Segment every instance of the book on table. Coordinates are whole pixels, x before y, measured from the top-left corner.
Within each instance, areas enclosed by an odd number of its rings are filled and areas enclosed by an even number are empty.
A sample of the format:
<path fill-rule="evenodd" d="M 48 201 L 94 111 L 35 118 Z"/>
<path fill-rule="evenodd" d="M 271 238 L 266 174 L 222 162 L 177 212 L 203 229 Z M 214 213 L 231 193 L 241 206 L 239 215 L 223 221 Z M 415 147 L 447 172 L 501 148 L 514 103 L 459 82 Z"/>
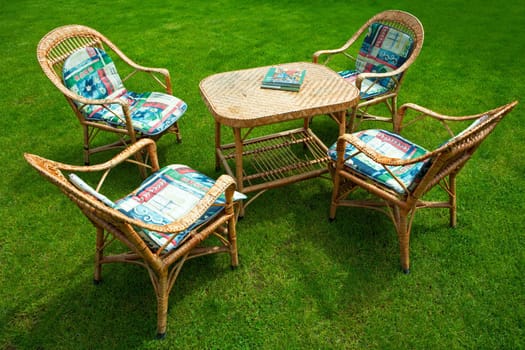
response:
<path fill-rule="evenodd" d="M 284 90 L 291 91 L 299 91 L 300 87 L 303 82 L 306 72 L 306 70 L 294 69 L 290 69 L 279 67 L 271 67 L 267 72 L 262 82 L 261 87 L 264 88 Z"/>

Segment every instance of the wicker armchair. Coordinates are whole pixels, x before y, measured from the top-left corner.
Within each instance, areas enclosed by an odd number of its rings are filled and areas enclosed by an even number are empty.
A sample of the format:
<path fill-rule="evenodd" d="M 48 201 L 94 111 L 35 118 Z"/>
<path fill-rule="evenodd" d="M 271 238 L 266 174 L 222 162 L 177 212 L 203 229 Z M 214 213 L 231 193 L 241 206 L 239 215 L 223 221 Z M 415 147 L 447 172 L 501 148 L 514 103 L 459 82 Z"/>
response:
<path fill-rule="evenodd" d="M 238 265 L 236 235 L 236 214 L 234 210 L 234 200 L 245 198 L 242 194 L 235 192 L 235 180 L 224 174 L 215 181 L 185 166 L 173 165 L 159 169 L 155 142 L 149 139 L 142 139 L 129 147 L 111 160 L 101 164 L 89 166 L 76 166 L 59 163 L 31 154 L 25 154 L 25 158 L 42 176 L 55 185 L 76 204 L 96 229 L 96 239 L 94 280 L 96 284 L 101 280 L 102 264 L 118 262 L 136 264 L 144 267 L 148 272 L 157 297 L 157 338 L 165 337 L 167 325 L 168 297 L 183 265 L 189 259 L 209 254 L 229 253 L 232 268 Z M 151 165 L 139 162 L 140 166 L 154 171 L 136 190 L 114 202 L 99 192 L 103 182 L 108 183 L 110 173 L 116 166 L 125 162 L 138 163 L 133 156 L 136 152 L 147 151 Z M 118 240 L 130 250 L 126 253 L 111 255 L 105 254 L 106 247 Z M 100 178 L 96 188 L 90 187 L 80 176 L 88 178 Z M 215 236 L 217 243 L 200 246 L 201 242 Z"/>
<path fill-rule="evenodd" d="M 83 129 L 84 149 L 84 161 L 87 166 L 91 154 L 110 149 L 122 147 L 135 143 L 140 138 L 147 137 L 156 140 L 166 132 L 176 133 L 177 141 L 181 141 L 178 119 L 185 113 L 187 106 L 185 102 L 173 96 L 169 71 L 163 68 L 149 68 L 136 64 L 103 35 L 95 30 L 81 25 L 68 25 L 54 29 L 43 37 L 37 46 L 37 58 L 45 74 L 65 97 L 76 115 Z M 124 88 L 124 83 L 138 72 L 144 72 L 152 76 L 156 86 L 157 82 L 166 93 L 157 92 L 135 93 Z M 108 131 L 118 135 L 118 141 L 92 147 L 92 142 L 100 131 Z M 111 57 L 122 60 L 121 68 L 125 68 L 127 75 L 122 80 Z"/>
<path fill-rule="evenodd" d="M 397 96 L 406 72 L 419 55 L 424 41 L 424 28 L 417 18 L 406 12 L 395 10 L 388 10 L 375 15 L 366 22 L 344 45 L 337 49 L 327 50 L 319 50 L 313 54 L 313 62 L 328 65 L 334 69 L 345 79 L 360 89 L 360 96 L 361 100 L 356 107 L 348 111 L 349 120 L 347 124 L 347 130 L 354 131 L 362 120 L 371 120 L 392 122 L 395 131 L 398 122 L 395 117 L 397 109 Z M 373 115 L 368 112 L 369 107 L 385 103 L 390 116 Z M 355 43 L 361 43 L 358 53 L 358 47 Z"/>
<path fill-rule="evenodd" d="M 460 117 L 445 116 L 414 104 L 404 104 L 398 111 L 401 121 L 410 113 L 415 119 L 429 117 L 442 123 L 451 135 L 450 139 L 432 151 L 428 151 L 398 135 L 384 130 L 373 129 L 340 136 L 337 142 L 327 152 L 333 161 L 329 164 L 333 177 L 334 185 L 330 209 L 330 220 L 335 219 L 337 207 L 342 206 L 369 208 L 383 212 L 389 216 L 394 224 L 399 240 L 402 270 L 409 273 L 409 242 L 412 223 L 416 210 L 423 208 L 448 208 L 450 217 L 450 226 L 456 227 L 456 176 L 483 141 L 493 130 L 502 118 L 513 109 L 517 101 L 490 111 L 475 115 Z M 443 201 L 427 201 L 422 198 L 437 185 L 444 191 L 449 200 Z M 467 120 L 475 120 L 470 126 L 455 136 L 450 125 Z M 364 198 L 356 196 L 349 198 L 357 189 L 362 189 L 370 195 Z"/>

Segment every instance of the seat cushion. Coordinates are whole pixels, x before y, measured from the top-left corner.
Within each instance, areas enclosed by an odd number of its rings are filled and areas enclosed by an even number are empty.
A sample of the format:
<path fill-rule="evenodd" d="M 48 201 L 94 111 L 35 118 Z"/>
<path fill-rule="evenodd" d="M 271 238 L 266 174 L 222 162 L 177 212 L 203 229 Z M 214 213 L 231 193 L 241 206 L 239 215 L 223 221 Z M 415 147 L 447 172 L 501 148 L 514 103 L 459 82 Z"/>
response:
<path fill-rule="evenodd" d="M 353 134 L 377 152 L 388 157 L 408 160 L 416 158 L 428 153 L 428 151 L 396 134 L 384 130 L 374 129 L 370 129 L 357 132 Z M 347 143 L 345 151 L 345 165 L 359 173 L 395 191 L 400 194 L 404 194 L 405 190 L 384 167 L 356 149 L 353 145 Z M 389 170 L 403 183 L 405 187 L 411 190 L 415 187 L 428 168 L 430 161 L 425 161 L 405 166 L 389 166 Z M 337 153 L 336 149 L 337 143 L 335 143 L 328 149 L 328 154 L 335 162 L 337 159 Z"/>
<path fill-rule="evenodd" d="M 156 92 L 137 93 L 126 90 L 113 62 L 106 52 L 97 48 L 88 47 L 77 50 L 66 59 L 63 69 L 63 79 L 66 86 L 72 91 L 81 96 L 91 99 L 119 98 L 129 103 L 132 123 L 135 130 L 145 135 L 156 135 L 162 133 L 176 122 L 185 112 L 188 104 L 178 98 L 167 94 Z M 97 121 L 102 121 L 110 125 L 118 127 L 126 127 L 125 118 L 121 105 L 115 104 L 105 106 L 99 105 L 85 105 L 76 103 L 80 110 L 86 119 Z"/>
<path fill-rule="evenodd" d="M 133 193 L 115 202 L 115 208 L 128 216 L 149 224 L 160 225 L 168 224 L 180 218 L 191 211 L 199 201 L 214 184 L 214 180 L 184 165 L 169 165 L 148 177 Z M 186 230 L 177 234 L 164 250 L 169 251 L 179 246 L 193 229 L 202 224 L 207 222 L 223 210 L 223 206 L 213 206 Z M 152 250 L 156 251 L 173 235 L 135 227 L 137 231 Z M 235 191 L 234 200 L 238 200 L 247 198 L 242 194 Z M 216 204 L 225 204 L 225 196 L 223 195 L 217 199 Z"/>
<path fill-rule="evenodd" d="M 380 95 L 384 94 L 389 91 L 389 89 L 379 84 L 375 84 L 372 80 L 368 79 L 364 79 L 362 82 L 360 92 L 360 99 L 368 99 Z M 357 76 L 360 72 L 353 70 L 345 70 L 337 73 L 340 75 L 348 82 L 355 86 L 355 83 Z"/>
<path fill-rule="evenodd" d="M 379 23 L 372 23 L 368 29 L 368 31 L 357 56 L 355 70 L 360 73 L 366 72 L 381 73 L 389 72 L 398 68 L 407 60 L 412 51 L 414 40 L 410 35 L 387 25 Z M 390 78 L 383 78 L 378 83 L 387 89 L 391 89 L 394 85 L 394 81 Z"/>

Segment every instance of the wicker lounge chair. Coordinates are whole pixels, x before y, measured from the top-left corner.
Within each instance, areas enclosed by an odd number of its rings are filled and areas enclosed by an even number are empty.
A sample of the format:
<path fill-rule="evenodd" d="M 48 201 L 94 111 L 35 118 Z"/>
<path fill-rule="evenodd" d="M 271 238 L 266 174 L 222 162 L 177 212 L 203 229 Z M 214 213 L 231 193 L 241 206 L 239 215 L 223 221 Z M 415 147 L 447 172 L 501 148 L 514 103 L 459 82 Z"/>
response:
<path fill-rule="evenodd" d="M 360 104 L 348 111 L 349 119 L 346 130 L 354 131 L 362 120 L 371 120 L 392 122 L 395 131 L 398 122 L 395 117 L 397 106 L 397 96 L 407 70 L 414 62 L 420 53 L 424 40 L 424 28 L 417 18 L 406 12 L 395 10 L 388 10 L 375 15 L 366 22 L 344 45 L 337 49 L 327 50 L 319 50 L 313 54 L 313 62 L 331 66 L 346 80 L 357 86 L 360 90 Z M 387 106 L 390 116 L 373 115 L 368 112 L 369 107 L 383 103 Z M 359 49 L 356 44 L 361 44 Z"/>
<path fill-rule="evenodd" d="M 89 164 L 90 154 L 118 147 L 125 147 L 141 138 L 146 137 L 156 140 L 166 132 L 176 133 L 177 141 L 181 141 L 178 120 L 187 109 L 186 103 L 172 95 L 172 88 L 169 71 L 163 68 L 149 68 L 136 64 L 103 35 L 95 30 L 81 25 L 68 25 L 54 29 L 42 38 L 37 47 L 37 58 L 45 74 L 66 98 L 76 115 L 83 129 L 84 147 L 84 163 Z M 138 72 L 143 72 L 152 75 L 154 83 L 166 92 L 150 92 L 136 93 L 126 89 L 123 84 Z M 118 135 L 118 141 L 108 144 L 92 147 L 92 142 L 100 131 L 108 131 Z M 122 80 L 112 59 L 117 58 L 124 63 L 120 67 L 127 73 Z"/>
<path fill-rule="evenodd" d="M 226 253 L 230 255 L 232 268 L 238 265 L 236 237 L 236 215 L 234 211 L 234 199 L 245 197 L 235 191 L 235 182 L 229 175 L 223 175 L 215 181 L 185 166 L 175 164 L 159 169 L 155 142 L 149 139 L 142 139 L 132 145 L 111 160 L 101 164 L 89 166 L 76 166 L 59 163 L 31 154 L 25 154 L 25 158 L 42 176 L 55 185 L 76 204 L 96 229 L 96 240 L 94 280 L 97 284 L 101 280 L 102 264 L 119 262 L 136 264 L 145 267 L 149 274 L 157 297 L 157 334 L 160 339 L 165 336 L 167 323 L 168 297 L 175 281 L 184 263 L 189 259 L 207 254 Z M 128 161 L 136 164 L 133 155 L 144 150 L 148 152 L 150 166 L 143 163 L 138 165 L 150 169 L 153 173 L 136 190 L 117 201 L 113 201 L 99 192 L 102 184 L 108 182 L 108 174 L 118 165 Z M 107 246 L 117 240 L 125 245 L 130 251 L 122 254 L 104 255 Z M 94 188 L 87 184 L 81 177 L 98 177 L 97 173 L 101 175 L 98 185 Z M 201 242 L 212 237 L 217 238 L 217 244 L 201 246 Z"/>
<path fill-rule="evenodd" d="M 334 185 L 330 209 L 330 219 L 335 219 L 337 206 L 361 207 L 378 210 L 387 214 L 393 222 L 398 235 L 402 268 L 404 272 L 409 273 L 409 241 L 412 223 L 416 210 L 423 208 L 449 208 L 450 226 L 456 227 L 456 176 L 483 141 L 493 130 L 502 118 L 513 109 L 518 102 L 514 102 L 481 114 L 461 117 L 452 117 L 443 115 L 413 104 L 404 104 L 398 111 L 401 123 L 409 113 L 414 117 L 412 121 L 425 117 L 429 117 L 442 123 L 451 135 L 450 139 L 432 151 L 428 151 L 421 147 L 396 134 L 377 129 L 366 130 L 340 136 L 337 142 L 330 148 L 328 152 L 333 161 L 329 165 L 333 175 Z M 427 201 L 422 198 L 437 185 L 444 191 L 449 199 L 445 201 Z M 475 120 L 470 126 L 455 136 L 450 125 L 467 120 Z M 367 200 L 356 196 L 349 198 L 357 189 L 364 189 L 369 195 Z"/>

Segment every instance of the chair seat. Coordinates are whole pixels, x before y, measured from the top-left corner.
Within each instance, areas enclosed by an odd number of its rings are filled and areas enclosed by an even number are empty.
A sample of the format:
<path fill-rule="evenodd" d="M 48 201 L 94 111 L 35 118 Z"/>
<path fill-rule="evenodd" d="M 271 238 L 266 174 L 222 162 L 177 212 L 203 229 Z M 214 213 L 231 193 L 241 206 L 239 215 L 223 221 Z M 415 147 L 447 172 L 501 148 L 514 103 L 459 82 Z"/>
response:
<path fill-rule="evenodd" d="M 364 79 L 361 86 L 360 93 L 360 99 L 367 99 L 387 93 L 390 90 L 384 86 L 380 84 L 374 84 L 370 79 Z M 355 83 L 357 76 L 360 72 L 356 70 L 345 70 L 337 73 L 344 79 L 348 82 L 355 86 Z"/>
<path fill-rule="evenodd" d="M 176 122 L 185 112 L 187 108 L 187 104 L 178 98 L 167 94 L 155 92 L 137 93 L 125 90 L 120 92 L 118 98 L 122 99 L 128 102 L 130 106 L 130 112 L 133 126 L 135 130 L 145 135 L 152 136 L 162 133 Z M 82 111 L 85 117 L 90 120 L 102 121 L 114 126 L 125 127 L 126 124 L 121 106 L 117 104 L 111 104 L 107 108 L 97 105 L 90 105 L 83 108 Z"/>
<path fill-rule="evenodd" d="M 134 192 L 115 202 L 115 208 L 128 216 L 148 224 L 159 225 L 166 225 L 176 220 L 191 211 L 205 194 L 214 184 L 215 180 L 184 165 L 169 165 L 148 177 Z M 166 246 L 165 251 L 170 251 L 178 247 L 194 228 L 207 222 L 224 209 L 224 206 L 211 206 L 196 222 L 179 234 Z M 155 251 L 170 239 L 172 235 L 140 228 L 136 228 L 138 232 L 151 249 Z M 238 200 L 247 198 L 242 194 L 235 191 L 234 200 Z M 223 194 L 216 202 L 216 204 L 225 204 L 225 198 Z"/>
<path fill-rule="evenodd" d="M 97 48 L 87 47 L 76 51 L 66 59 L 63 69 L 63 79 L 66 86 L 72 91 L 81 96 L 91 99 L 120 99 L 129 103 L 132 123 L 135 130 L 149 136 L 160 134 L 173 125 L 185 112 L 188 105 L 180 99 L 171 95 L 157 92 L 138 93 L 126 90 L 113 62 L 106 52 Z M 119 104 L 103 105 L 85 105 L 77 103 L 79 109 L 86 119 L 94 121 L 101 121 L 113 126 L 126 127 L 126 122 L 122 108 Z"/>
<path fill-rule="evenodd" d="M 428 153 L 428 151 L 398 135 L 384 130 L 376 129 L 370 129 L 357 132 L 353 134 L 366 144 L 366 145 L 382 155 L 394 158 L 405 159 L 405 160 L 417 158 Z M 349 168 L 391 189 L 400 194 L 404 194 L 406 191 L 396 179 L 382 166 L 363 153 L 360 153 L 352 144 L 347 144 L 345 151 L 345 159 L 348 158 L 344 164 Z M 406 188 L 413 189 L 428 168 L 429 161 L 424 161 L 405 166 L 390 166 L 389 169 Z M 328 150 L 328 154 L 333 160 L 337 160 L 337 153 L 336 149 L 337 143 L 334 143 Z"/>

